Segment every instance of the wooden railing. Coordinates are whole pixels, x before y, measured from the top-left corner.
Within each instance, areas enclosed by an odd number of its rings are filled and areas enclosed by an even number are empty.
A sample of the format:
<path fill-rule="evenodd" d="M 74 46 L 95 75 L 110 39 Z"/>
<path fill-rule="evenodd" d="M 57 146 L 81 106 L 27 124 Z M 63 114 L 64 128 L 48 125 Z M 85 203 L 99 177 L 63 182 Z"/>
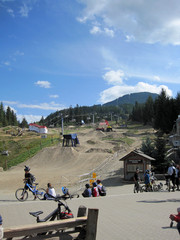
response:
<path fill-rule="evenodd" d="M 50 239 L 54 237 L 60 237 L 64 235 L 71 235 L 79 233 L 80 235 L 84 234 L 84 238 L 81 239 L 90 240 L 94 240 L 96 239 L 97 227 L 98 213 L 98 209 L 88 209 L 88 216 L 79 217 L 70 219 L 52 221 L 21 226 L 8 228 L 4 228 L 4 238 L 2 239 L 6 239 L 9 240 L 14 238 L 23 239 L 26 237 L 28 240 L 41 239 Z M 42 234 L 42 233 L 46 233 L 47 234 Z"/>

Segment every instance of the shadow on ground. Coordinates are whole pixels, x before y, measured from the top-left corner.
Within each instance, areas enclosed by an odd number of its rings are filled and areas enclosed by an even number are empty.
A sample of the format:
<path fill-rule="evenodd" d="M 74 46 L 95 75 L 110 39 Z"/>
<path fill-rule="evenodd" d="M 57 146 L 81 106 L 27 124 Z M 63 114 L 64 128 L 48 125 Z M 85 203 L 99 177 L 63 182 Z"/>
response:
<path fill-rule="evenodd" d="M 107 187 L 120 186 L 126 185 L 128 184 L 132 184 L 132 182 L 126 181 L 123 179 L 123 170 L 121 169 L 111 172 L 109 172 L 109 176 L 106 177 L 106 179 L 102 180 L 103 185 Z"/>
<path fill-rule="evenodd" d="M 180 199 L 167 199 L 165 200 L 148 200 L 138 201 L 136 202 L 150 203 L 157 203 L 170 202 L 180 202 Z"/>

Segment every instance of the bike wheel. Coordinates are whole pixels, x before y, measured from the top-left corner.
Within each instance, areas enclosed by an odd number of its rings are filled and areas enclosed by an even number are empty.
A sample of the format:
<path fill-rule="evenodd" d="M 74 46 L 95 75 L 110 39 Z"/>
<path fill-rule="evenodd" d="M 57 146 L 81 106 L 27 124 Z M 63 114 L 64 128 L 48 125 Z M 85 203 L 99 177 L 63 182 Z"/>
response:
<path fill-rule="evenodd" d="M 37 198 L 41 200 L 45 199 L 44 198 L 44 194 L 46 193 L 46 190 L 42 188 L 38 188 L 40 189 L 37 189 L 36 194 Z"/>
<path fill-rule="evenodd" d="M 23 189 L 25 188 L 20 188 L 16 190 L 15 195 L 17 199 L 18 200 L 22 202 L 27 200 L 28 196 L 28 192 L 25 190 Z"/>
<path fill-rule="evenodd" d="M 147 186 L 143 185 L 141 187 L 141 192 L 145 192 L 146 191 L 146 187 Z"/>

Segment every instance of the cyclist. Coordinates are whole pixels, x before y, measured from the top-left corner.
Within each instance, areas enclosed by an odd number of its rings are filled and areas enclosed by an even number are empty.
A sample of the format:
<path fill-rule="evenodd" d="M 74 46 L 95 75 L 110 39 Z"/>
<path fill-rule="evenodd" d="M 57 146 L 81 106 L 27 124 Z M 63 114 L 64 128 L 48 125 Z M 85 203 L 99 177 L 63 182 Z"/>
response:
<path fill-rule="evenodd" d="M 35 180 L 34 174 L 33 176 L 30 172 L 30 167 L 29 166 L 25 166 L 24 170 L 25 172 L 25 176 L 24 181 L 25 183 L 24 189 L 27 190 L 28 188 L 28 186 L 26 184 L 27 182 L 29 185 L 33 185 L 33 183 Z M 24 191 L 23 194 L 21 198 L 22 200 L 24 197 Z M 36 196 L 34 196 L 34 201 L 36 198 Z"/>
<path fill-rule="evenodd" d="M 106 190 L 104 186 L 102 185 L 101 180 L 97 180 L 97 186 L 100 196 L 106 196 Z"/>
<path fill-rule="evenodd" d="M 138 193 L 139 189 L 139 184 L 140 180 L 139 173 L 139 168 L 136 168 L 136 173 L 135 171 L 133 179 L 135 184 L 135 188 L 137 191 Z"/>
<path fill-rule="evenodd" d="M 168 169 L 168 175 L 172 182 L 173 187 L 173 191 L 175 191 L 175 182 L 176 170 L 173 163 L 171 163 Z"/>
<path fill-rule="evenodd" d="M 148 191 L 148 189 L 152 189 L 150 181 L 150 171 L 148 170 L 146 170 L 144 178 L 144 182 L 146 187 L 146 191 Z"/>

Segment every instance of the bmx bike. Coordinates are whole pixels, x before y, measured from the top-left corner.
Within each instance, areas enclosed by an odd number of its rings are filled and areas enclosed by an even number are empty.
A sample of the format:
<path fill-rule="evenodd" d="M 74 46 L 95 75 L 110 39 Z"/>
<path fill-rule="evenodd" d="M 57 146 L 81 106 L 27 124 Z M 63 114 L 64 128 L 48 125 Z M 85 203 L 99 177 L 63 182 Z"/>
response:
<path fill-rule="evenodd" d="M 71 210 L 68 206 L 66 202 L 67 199 L 76 198 L 74 197 L 78 198 L 80 196 L 77 194 L 73 194 L 75 195 L 65 195 L 54 197 L 54 199 L 53 200 L 58 203 L 58 204 L 57 208 L 50 213 L 45 217 L 41 219 L 40 220 L 40 216 L 43 212 L 44 211 L 30 212 L 29 213 L 29 214 L 36 218 L 36 222 L 39 223 L 50 221 L 59 220 L 74 218 L 74 216 Z M 47 235 L 52 234 L 52 231 L 48 231 L 50 232 L 45 232 L 37 234 L 38 236 L 41 235 Z M 63 201 L 65 202 L 62 202 Z"/>
<path fill-rule="evenodd" d="M 28 190 L 34 195 L 34 199 L 36 199 L 36 197 L 41 200 L 45 199 L 44 198 L 44 193 L 45 195 L 46 191 L 44 188 L 37 188 L 38 183 L 34 183 L 34 185 L 30 185 L 29 183 L 25 182 L 25 187 L 23 188 L 18 188 L 15 193 L 15 195 L 16 199 L 22 202 L 26 201 L 28 198 L 28 193 L 27 189 Z"/>

